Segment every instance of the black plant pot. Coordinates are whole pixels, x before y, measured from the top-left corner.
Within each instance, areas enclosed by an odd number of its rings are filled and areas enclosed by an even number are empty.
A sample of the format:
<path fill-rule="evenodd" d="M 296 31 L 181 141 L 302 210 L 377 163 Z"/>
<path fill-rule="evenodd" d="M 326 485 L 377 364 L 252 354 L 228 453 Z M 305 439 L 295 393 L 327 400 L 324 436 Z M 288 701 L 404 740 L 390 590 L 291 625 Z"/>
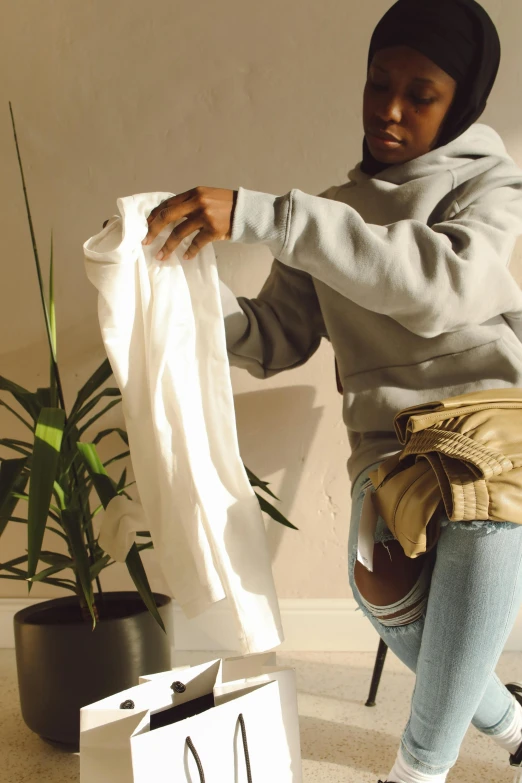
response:
<path fill-rule="evenodd" d="M 59 744 L 72 751 L 79 749 L 80 708 L 137 684 L 139 676 L 167 670 L 171 667 L 171 598 L 163 594 L 153 593 L 158 609 L 167 630 L 165 634 L 146 608 L 137 591 L 103 592 L 103 599 L 97 596 L 99 619 L 93 631 L 91 622 L 82 619 L 78 599 L 73 596 L 54 599 L 28 607 L 16 613 L 14 617 L 15 646 L 20 700 L 23 719 L 29 728 L 46 740 Z"/>

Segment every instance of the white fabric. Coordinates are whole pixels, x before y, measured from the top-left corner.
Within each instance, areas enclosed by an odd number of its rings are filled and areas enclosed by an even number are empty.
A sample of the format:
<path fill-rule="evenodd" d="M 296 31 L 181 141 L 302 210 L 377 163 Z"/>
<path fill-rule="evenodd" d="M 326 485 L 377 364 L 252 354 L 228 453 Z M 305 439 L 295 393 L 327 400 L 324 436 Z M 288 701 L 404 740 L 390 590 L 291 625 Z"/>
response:
<path fill-rule="evenodd" d="M 115 560 L 120 562 L 124 562 L 132 545 L 136 539 L 136 532 L 140 530 L 148 530 L 148 523 L 142 505 L 122 495 L 117 495 L 108 504 L 103 514 L 101 527 L 99 531 L 98 542 L 101 548 Z"/>
<path fill-rule="evenodd" d="M 147 217 L 155 206 L 175 194 L 155 191 L 116 199 L 120 215 L 115 215 L 101 232 L 83 244 L 87 275 L 99 292 L 99 319 L 105 347 L 120 391 L 136 482 L 156 552 L 167 584 L 188 618 L 196 617 L 216 602 L 228 597 L 236 618 L 241 653 L 263 652 L 280 644 L 284 639 L 263 520 L 258 501 L 249 483 L 239 452 L 216 260 L 212 245 L 206 245 L 193 260 L 181 260 L 196 233 L 185 239 L 165 263 L 154 258 L 175 225 L 170 223 L 148 247 L 140 243 L 147 233 Z"/>

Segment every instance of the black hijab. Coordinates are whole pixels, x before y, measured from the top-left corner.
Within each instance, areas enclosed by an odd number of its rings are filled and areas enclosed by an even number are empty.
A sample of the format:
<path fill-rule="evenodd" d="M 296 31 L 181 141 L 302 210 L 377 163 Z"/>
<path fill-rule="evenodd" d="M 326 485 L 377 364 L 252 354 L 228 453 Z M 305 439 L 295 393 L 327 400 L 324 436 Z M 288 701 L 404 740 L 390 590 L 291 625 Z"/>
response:
<path fill-rule="evenodd" d="M 441 147 L 459 136 L 477 120 L 484 110 L 498 71 L 500 60 L 500 42 L 495 25 L 485 10 L 474 0 L 398 0 L 384 15 L 375 29 L 370 42 L 367 68 L 369 68 L 376 51 L 387 47 L 405 45 L 412 47 L 426 56 L 457 81 L 457 88 L 455 98 L 444 120 L 442 132 L 434 148 Z M 361 171 L 373 176 L 391 165 L 376 160 L 372 155 L 364 138 Z"/>

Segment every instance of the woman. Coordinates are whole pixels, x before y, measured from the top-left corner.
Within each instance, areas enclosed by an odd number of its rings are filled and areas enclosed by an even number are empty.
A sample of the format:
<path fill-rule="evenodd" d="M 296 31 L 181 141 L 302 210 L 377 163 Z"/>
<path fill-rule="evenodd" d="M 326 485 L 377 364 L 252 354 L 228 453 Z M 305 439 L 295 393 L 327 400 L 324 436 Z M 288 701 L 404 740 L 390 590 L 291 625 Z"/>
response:
<path fill-rule="evenodd" d="M 470 722 L 512 754 L 522 750 L 522 705 L 493 673 L 522 600 L 522 526 L 509 522 L 442 523 L 441 534 L 435 550 L 412 561 L 381 522 L 374 534 L 373 573 L 356 560 L 363 494 L 369 485 L 368 473 L 400 448 L 392 425 L 396 412 L 412 405 L 487 388 L 522 387 L 522 346 L 514 329 L 522 315 L 522 294 L 507 268 L 516 238 L 522 233 L 522 176 L 494 129 L 476 122 L 484 109 L 499 67 L 500 45 L 492 20 L 475 0 L 398 0 L 379 22 L 371 39 L 363 109 L 364 138 L 362 162 L 349 172 L 349 181 L 313 197 L 296 189 L 281 197 L 247 190 L 199 188 L 174 196 L 149 215 L 148 243 L 169 223 L 185 218 L 166 241 L 164 258 L 196 230 L 187 258 L 209 241 L 224 240 L 266 243 L 276 257 L 269 277 L 257 299 L 236 298 L 222 286 L 229 359 L 260 379 L 305 363 L 317 349 L 323 336 L 332 342 L 343 390 L 343 414 L 352 447 L 348 465 L 353 499 L 349 543 L 349 579 L 356 600 L 386 643 L 417 676 L 409 718 L 388 782 L 445 781 Z"/>

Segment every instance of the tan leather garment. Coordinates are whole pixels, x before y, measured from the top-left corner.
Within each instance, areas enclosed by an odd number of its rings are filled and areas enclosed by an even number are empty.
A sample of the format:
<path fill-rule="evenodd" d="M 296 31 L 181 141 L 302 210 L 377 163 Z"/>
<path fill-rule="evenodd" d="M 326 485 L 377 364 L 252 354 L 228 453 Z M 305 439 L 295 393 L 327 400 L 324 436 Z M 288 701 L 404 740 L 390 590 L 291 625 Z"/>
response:
<path fill-rule="evenodd" d="M 401 452 L 387 459 L 369 476 L 375 489 L 372 496 L 375 509 L 400 543 L 406 555 L 413 558 L 427 552 L 436 544 L 440 532 L 438 521 L 442 507 L 450 520 L 463 522 L 477 520 L 508 521 L 522 524 L 522 388 L 505 388 L 480 391 L 423 404 L 400 411 L 394 418 L 395 431 L 403 448 Z"/>

